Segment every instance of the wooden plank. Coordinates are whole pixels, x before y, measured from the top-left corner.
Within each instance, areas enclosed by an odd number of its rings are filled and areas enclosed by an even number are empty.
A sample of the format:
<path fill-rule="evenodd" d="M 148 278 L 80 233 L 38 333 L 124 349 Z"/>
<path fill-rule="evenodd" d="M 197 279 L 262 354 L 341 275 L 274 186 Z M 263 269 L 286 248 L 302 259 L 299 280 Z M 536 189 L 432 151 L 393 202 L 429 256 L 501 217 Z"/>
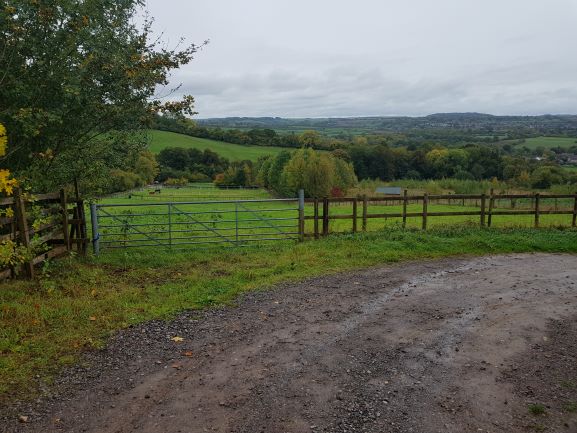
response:
<path fill-rule="evenodd" d="M 60 193 L 48 193 L 46 194 L 41 194 L 33 195 L 34 200 L 37 201 L 42 201 L 46 202 L 49 201 L 56 202 L 60 202 L 61 198 L 61 197 Z"/>
<path fill-rule="evenodd" d="M 366 195 L 364 195 L 363 198 L 362 220 L 362 229 L 364 232 L 367 231 L 367 224 L 368 204 L 368 200 Z"/>
<path fill-rule="evenodd" d="M 534 194 L 503 194 L 501 195 L 496 195 L 495 198 L 498 199 L 518 199 L 522 198 L 529 199 L 534 198 Z"/>
<path fill-rule="evenodd" d="M 383 218 L 385 219 L 390 218 L 398 218 L 402 217 L 402 213 L 381 213 L 377 214 L 368 214 L 367 217 L 368 219 Z M 419 216 L 422 215 L 420 214 L 422 213 L 415 214 Z"/>
<path fill-rule="evenodd" d="M 49 259 L 59 257 L 65 255 L 68 251 L 65 245 L 61 245 L 53 248 L 50 250 L 38 256 L 33 259 L 33 264 L 35 265 Z"/>
<path fill-rule="evenodd" d="M 430 217 L 434 217 L 453 216 L 481 216 L 481 211 L 458 211 L 454 212 L 429 212 L 426 214 Z"/>
<path fill-rule="evenodd" d="M 13 205 L 15 202 L 13 197 L 8 197 L 4 198 L 1 198 L 0 201 L 0 206 L 11 205 Z"/>
<path fill-rule="evenodd" d="M 436 194 L 438 195 L 428 195 L 429 201 L 434 200 L 445 200 L 452 199 L 450 200 L 459 199 L 473 199 L 480 200 L 482 195 L 478 194 L 448 194 L 440 195 Z"/>
<path fill-rule="evenodd" d="M 341 220 L 352 219 L 354 215 L 352 214 L 343 214 L 339 215 L 332 215 L 328 216 L 328 220 Z"/>

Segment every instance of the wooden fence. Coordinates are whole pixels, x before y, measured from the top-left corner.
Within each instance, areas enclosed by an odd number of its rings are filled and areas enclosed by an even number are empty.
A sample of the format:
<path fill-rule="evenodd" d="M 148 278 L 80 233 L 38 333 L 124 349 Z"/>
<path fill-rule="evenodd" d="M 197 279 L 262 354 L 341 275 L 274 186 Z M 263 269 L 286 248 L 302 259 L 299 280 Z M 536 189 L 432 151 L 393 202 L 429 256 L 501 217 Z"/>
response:
<path fill-rule="evenodd" d="M 421 218 L 421 228 L 425 230 L 431 217 L 475 216 L 479 218 L 479 225 L 491 227 L 494 216 L 532 215 L 534 219 L 533 226 L 539 228 L 541 215 L 572 215 L 571 226 L 576 228 L 577 216 L 577 194 L 496 194 L 492 191 L 488 194 L 467 194 L 433 195 L 425 194 L 410 197 L 405 189 L 403 196 L 340 198 L 310 199 L 305 201 L 313 206 L 313 215 L 300 215 L 300 224 L 302 236 L 318 238 L 329 234 L 329 222 L 333 220 L 351 220 L 351 228 L 353 233 L 359 231 L 358 223 L 360 222 L 362 231 L 367 231 L 367 223 L 369 219 L 398 219 L 405 228 L 407 223 L 407 218 L 416 217 Z M 465 205 L 472 202 L 472 206 L 479 207 L 479 210 L 432 212 L 428 209 L 431 203 L 442 204 L 460 204 Z M 401 207 L 401 212 L 370 213 L 370 205 L 396 205 Z M 352 213 L 344 215 L 331 215 L 331 205 L 345 203 L 352 204 Z M 305 220 L 313 220 L 313 234 L 304 233 Z M 421 209 L 417 212 L 408 212 L 408 204 L 421 204 Z M 496 202 L 506 200 L 511 203 L 510 208 L 496 207 Z M 558 206 L 558 200 L 571 204 L 572 209 L 563 209 Z M 544 200 L 554 200 L 554 206 L 547 206 L 542 205 Z M 528 206 L 523 206 L 524 201 Z"/>
<path fill-rule="evenodd" d="M 22 270 L 26 276 L 30 278 L 34 276 L 34 266 L 50 258 L 61 256 L 72 251 L 76 251 L 82 255 L 86 253 L 88 241 L 85 212 L 83 200 L 78 197 L 70 199 L 64 190 L 56 193 L 33 195 L 25 193 L 17 189 L 13 197 L 5 198 L 0 200 L 0 208 L 4 216 L 0 218 L 0 242 L 13 241 L 17 244 L 35 251 L 31 259 L 22 265 Z M 0 279 L 12 277 L 20 272 L 20 269 L 12 268 L 0 269 Z"/>

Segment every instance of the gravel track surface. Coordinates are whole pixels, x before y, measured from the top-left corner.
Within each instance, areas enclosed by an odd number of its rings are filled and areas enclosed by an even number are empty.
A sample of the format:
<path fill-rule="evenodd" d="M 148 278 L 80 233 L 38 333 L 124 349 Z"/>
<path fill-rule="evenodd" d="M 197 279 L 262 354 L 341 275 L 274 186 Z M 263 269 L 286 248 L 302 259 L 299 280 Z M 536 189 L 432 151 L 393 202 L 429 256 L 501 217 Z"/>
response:
<path fill-rule="evenodd" d="M 216 432 L 228 433 L 389 432 L 577 432 L 577 255 L 531 254 L 415 262 L 371 268 L 367 270 L 312 279 L 300 283 L 280 285 L 273 290 L 245 295 L 235 307 L 183 313 L 170 322 L 153 321 L 118 333 L 104 350 L 87 354 L 80 365 L 65 371 L 49 394 L 32 404 L 17 404 L 1 411 L 0 431 L 11 432 L 177 433 Z M 537 416 L 529 411 L 530 405 L 538 405 L 546 412 Z M 18 416 L 27 416 L 27 422 L 19 422 Z"/>

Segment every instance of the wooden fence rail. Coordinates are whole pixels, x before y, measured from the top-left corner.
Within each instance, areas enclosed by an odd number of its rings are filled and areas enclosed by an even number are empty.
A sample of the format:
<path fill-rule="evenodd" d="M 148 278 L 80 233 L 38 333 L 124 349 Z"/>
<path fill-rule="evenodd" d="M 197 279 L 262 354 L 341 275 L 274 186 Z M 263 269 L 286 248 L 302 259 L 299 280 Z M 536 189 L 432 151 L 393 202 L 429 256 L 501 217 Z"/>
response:
<path fill-rule="evenodd" d="M 481 227 L 494 225 L 494 216 L 533 215 L 534 219 L 533 223 L 534 227 L 540 227 L 541 215 L 572 215 L 571 227 L 577 227 L 577 194 L 495 194 L 492 189 L 490 195 L 482 194 L 470 194 L 432 195 L 426 194 L 414 196 L 408 196 L 406 189 L 403 196 L 334 198 L 314 199 L 307 199 L 306 203 L 312 203 L 314 210 L 313 215 L 303 215 L 301 227 L 304 227 L 304 221 L 313 220 L 313 234 L 304 233 L 305 236 L 312 236 L 316 239 L 329 234 L 329 227 L 330 221 L 339 220 L 351 220 L 351 232 L 358 232 L 358 221 L 360 217 L 362 231 L 366 231 L 368 220 L 375 219 L 400 219 L 404 228 L 407 223 L 407 218 L 421 218 L 421 228 L 426 231 L 430 217 L 478 216 Z M 445 204 L 458 203 L 466 206 L 466 201 L 474 201 L 474 206 L 480 210 L 446 211 L 441 212 L 429 210 L 434 203 L 440 204 L 445 200 Z M 370 213 L 371 205 L 384 205 L 401 205 L 401 212 L 388 212 Z M 352 205 L 352 214 L 331 214 L 331 207 L 343 204 Z M 505 210 L 496 206 L 499 200 L 510 200 L 511 206 Z M 417 212 L 409 212 L 407 207 L 411 204 L 422 204 L 422 209 Z M 557 201 L 561 199 L 567 203 L 571 203 L 572 209 L 560 209 Z M 530 208 L 520 208 L 518 200 L 530 200 Z M 555 200 L 553 208 L 545 208 L 543 204 L 545 200 Z M 363 206 L 359 216 L 358 205 Z M 319 212 L 319 206 L 322 201 L 322 212 Z"/>
<path fill-rule="evenodd" d="M 86 226 L 86 219 L 83 200 L 78 197 L 70 200 L 64 189 L 56 193 L 33 195 L 27 194 L 17 188 L 13 197 L 0 199 L 0 207 L 2 214 L 7 216 L 0 218 L 0 242 L 10 241 L 27 248 L 37 249 L 33 257 L 22 265 L 23 274 L 30 278 L 34 276 L 34 266 L 48 259 L 61 256 L 75 250 L 82 255 L 86 254 L 88 242 L 88 236 Z M 11 267 L 0 270 L 0 279 L 8 278 L 20 273 L 20 269 Z"/>

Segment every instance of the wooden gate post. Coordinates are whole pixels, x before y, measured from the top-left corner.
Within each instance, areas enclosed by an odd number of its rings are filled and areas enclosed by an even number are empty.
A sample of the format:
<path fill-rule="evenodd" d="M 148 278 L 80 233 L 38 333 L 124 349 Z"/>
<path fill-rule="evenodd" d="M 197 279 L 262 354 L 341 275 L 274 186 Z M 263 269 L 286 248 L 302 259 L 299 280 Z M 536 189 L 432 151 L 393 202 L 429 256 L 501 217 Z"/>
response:
<path fill-rule="evenodd" d="M 61 188 L 60 193 L 61 208 L 62 216 L 62 223 L 64 243 L 68 252 L 71 250 L 71 245 L 69 233 L 68 229 L 69 223 L 69 219 L 67 203 L 67 198 L 65 190 Z"/>
<path fill-rule="evenodd" d="M 316 197 L 314 200 L 314 237 L 315 239 L 319 239 L 319 201 Z"/>
<path fill-rule="evenodd" d="M 305 231 L 305 216 L 304 211 L 305 213 L 304 207 L 305 203 L 304 202 L 304 191 L 303 189 L 299 189 L 298 194 L 298 208 L 299 216 L 298 214 L 299 220 L 299 241 L 302 242 L 304 241 Z"/>
<path fill-rule="evenodd" d="M 323 226 L 322 228 L 323 236 L 327 236 L 329 232 L 329 199 L 324 197 L 323 202 Z"/>
<path fill-rule="evenodd" d="M 15 213 L 15 217 L 19 234 L 20 243 L 27 248 L 30 246 L 30 240 L 27 220 L 24 200 L 20 188 L 16 188 L 14 193 Z M 23 264 L 24 271 L 29 278 L 33 278 L 34 274 L 34 269 L 32 261 L 28 261 Z"/>

